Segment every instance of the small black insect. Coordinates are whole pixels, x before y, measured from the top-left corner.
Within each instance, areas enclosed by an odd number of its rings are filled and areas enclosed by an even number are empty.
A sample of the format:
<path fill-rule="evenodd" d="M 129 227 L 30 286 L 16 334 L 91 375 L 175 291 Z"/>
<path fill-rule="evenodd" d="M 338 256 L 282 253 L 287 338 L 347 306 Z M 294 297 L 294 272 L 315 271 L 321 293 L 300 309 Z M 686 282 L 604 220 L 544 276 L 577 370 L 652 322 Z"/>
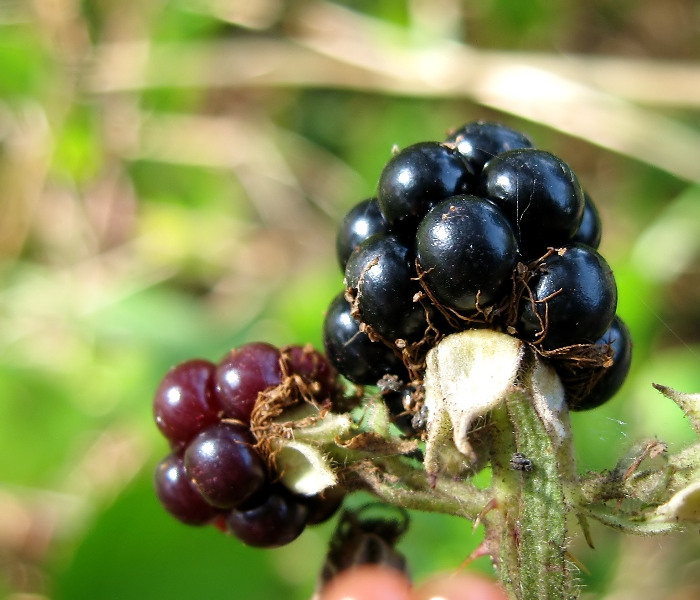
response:
<path fill-rule="evenodd" d="M 510 461 L 510 465 L 514 470 L 531 472 L 533 468 L 533 462 L 528 458 L 521 452 L 515 452 L 511 457 Z"/>

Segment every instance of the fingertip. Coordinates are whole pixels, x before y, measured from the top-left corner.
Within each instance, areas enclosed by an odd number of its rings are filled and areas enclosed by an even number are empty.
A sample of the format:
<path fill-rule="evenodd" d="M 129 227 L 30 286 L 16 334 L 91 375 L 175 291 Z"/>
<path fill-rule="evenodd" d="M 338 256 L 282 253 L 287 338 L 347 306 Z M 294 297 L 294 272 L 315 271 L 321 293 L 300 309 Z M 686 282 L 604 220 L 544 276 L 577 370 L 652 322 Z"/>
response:
<path fill-rule="evenodd" d="M 417 586 L 413 593 L 412 600 L 507 600 L 507 596 L 501 587 L 494 581 L 482 575 L 474 573 L 456 573 L 436 576 Z"/>
<path fill-rule="evenodd" d="M 327 584 L 321 595 L 321 600 L 411 600 L 410 582 L 404 574 L 395 569 L 374 565 L 360 565 L 343 571 Z"/>

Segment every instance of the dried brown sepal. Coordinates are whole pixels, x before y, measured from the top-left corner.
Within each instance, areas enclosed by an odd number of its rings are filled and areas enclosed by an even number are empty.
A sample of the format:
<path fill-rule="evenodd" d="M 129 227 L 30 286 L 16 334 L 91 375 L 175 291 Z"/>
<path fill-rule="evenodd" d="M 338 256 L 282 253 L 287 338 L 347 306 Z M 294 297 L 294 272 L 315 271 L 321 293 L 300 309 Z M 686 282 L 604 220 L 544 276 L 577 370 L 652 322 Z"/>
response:
<path fill-rule="evenodd" d="M 337 372 L 330 364 L 325 357 L 321 354 L 310 344 L 305 344 L 301 349 L 301 357 L 297 357 L 303 364 L 304 373 L 300 375 L 306 385 L 306 389 L 318 403 L 323 404 L 330 402 L 333 408 L 338 412 L 345 412 L 337 406 L 348 402 L 352 402 L 352 398 L 345 398 L 345 391 Z M 280 360 L 281 372 L 285 378 L 295 373 L 292 366 L 292 355 L 295 350 L 299 350 L 299 346 L 285 346 L 280 349 Z M 320 378 L 324 381 L 316 380 L 313 376 Z"/>
<path fill-rule="evenodd" d="M 280 362 L 283 378 L 279 385 L 259 392 L 251 416 L 250 429 L 256 439 L 256 449 L 267 463 L 272 472 L 276 470 L 275 457 L 280 447 L 273 442 L 274 438 L 292 439 L 294 428 L 308 427 L 323 419 L 332 406 L 329 398 L 319 403 L 317 399 L 318 391 L 318 383 L 308 381 L 296 373 L 292 373 L 288 361 L 283 352 Z M 315 409 L 311 415 L 292 421 L 284 421 L 280 418 L 287 411 L 305 403 Z"/>
<path fill-rule="evenodd" d="M 543 357 L 551 359 L 556 366 L 557 372 L 566 389 L 567 397 L 573 405 L 586 398 L 605 372 L 613 363 L 613 352 L 611 344 L 603 346 L 592 344 L 577 344 L 552 350 L 544 350 L 539 346 L 533 345 L 534 349 Z"/>
<path fill-rule="evenodd" d="M 534 309 L 537 302 L 529 285 L 530 280 L 542 270 L 545 260 L 558 251 L 551 247 L 544 255 L 526 264 L 520 262 L 516 264 L 511 276 L 511 290 L 497 311 L 503 315 L 506 332 L 513 334 L 516 330 L 520 314 L 520 307 L 523 301 L 528 301 Z M 547 329 L 547 307 L 546 302 L 549 298 L 539 301 L 545 303 L 545 319 L 540 318 L 538 312 L 534 311 L 540 321 L 540 337 L 544 337 Z"/>
<path fill-rule="evenodd" d="M 618 511 L 624 502 L 649 505 L 663 503 L 668 497 L 669 480 L 664 471 L 668 464 L 669 459 L 667 443 L 657 439 L 650 439 L 634 444 L 617 463 L 612 470 L 593 474 L 584 481 L 581 488 L 584 496 L 590 503 L 601 504 L 614 500 Z M 649 464 L 643 472 L 639 469 L 645 461 L 657 459 L 656 464 Z"/>
<path fill-rule="evenodd" d="M 518 262 L 512 272 L 509 292 L 505 294 L 501 301 L 489 306 L 482 306 L 479 301 L 480 293 L 477 291 L 477 300 L 475 310 L 468 312 L 462 312 L 441 303 L 426 283 L 425 276 L 428 272 L 422 269 L 420 264 L 416 258 L 417 280 L 421 286 L 423 294 L 428 298 L 431 304 L 444 318 L 453 331 L 458 331 L 475 328 L 487 328 L 506 332 L 514 336 L 519 316 L 519 307 L 524 297 L 535 303 L 534 297 L 529 287 L 528 282 L 539 270 L 545 259 L 556 251 L 550 249 L 545 255 L 527 264 Z M 542 322 L 542 327 L 546 329 L 546 323 Z"/>
<path fill-rule="evenodd" d="M 418 440 L 401 440 L 387 439 L 373 432 L 364 432 L 352 437 L 346 441 L 338 441 L 339 445 L 344 448 L 369 453 L 376 455 L 409 455 L 415 453 L 418 448 Z"/>
<path fill-rule="evenodd" d="M 639 456 L 635 457 L 631 465 L 627 469 L 621 479 L 625 481 L 631 477 L 639 468 L 642 462 L 647 458 L 655 458 L 668 451 L 668 445 L 664 442 L 656 440 L 652 440 L 647 443 Z"/>
<path fill-rule="evenodd" d="M 427 271 L 423 270 L 417 258 L 415 261 L 417 275 L 416 279 L 420 284 L 424 294 L 428 297 L 433 307 L 441 313 L 451 328 L 456 331 L 471 328 L 475 328 L 487 326 L 493 323 L 497 316 L 497 311 L 494 306 L 486 307 L 482 307 L 479 302 L 480 293 L 477 291 L 477 296 L 476 307 L 474 311 L 468 313 L 464 313 L 443 304 L 437 298 L 424 280 L 426 275 L 430 270 Z"/>
<path fill-rule="evenodd" d="M 422 337 L 415 342 L 406 345 L 402 350 L 401 358 L 404 364 L 411 375 L 411 381 L 415 383 L 420 381 L 425 368 L 425 362 L 428 351 L 438 343 L 447 333 L 440 330 L 434 320 L 431 309 L 431 305 L 420 292 L 414 296 L 414 302 L 420 303 L 424 311 L 427 325 Z"/>
<path fill-rule="evenodd" d="M 357 289 L 348 286 L 345 291 L 345 298 L 350 305 L 350 314 L 359 324 L 359 330 L 367 335 L 372 342 L 382 343 L 389 347 L 402 361 L 409 373 L 412 381 L 420 378 L 425 368 L 425 357 L 427 353 L 445 334 L 439 330 L 431 317 L 430 304 L 421 293 L 415 295 L 412 301 L 421 303 L 425 313 L 427 325 L 422 337 L 413 343 L 403 339 L 389 339 L 383 336 L 364 321 L 360 307 L 361 292 Z M 375 264 L 371 263 L 365 269 L 369 268 Z M 361 280 L 365 271 L 359 276 Z"/>

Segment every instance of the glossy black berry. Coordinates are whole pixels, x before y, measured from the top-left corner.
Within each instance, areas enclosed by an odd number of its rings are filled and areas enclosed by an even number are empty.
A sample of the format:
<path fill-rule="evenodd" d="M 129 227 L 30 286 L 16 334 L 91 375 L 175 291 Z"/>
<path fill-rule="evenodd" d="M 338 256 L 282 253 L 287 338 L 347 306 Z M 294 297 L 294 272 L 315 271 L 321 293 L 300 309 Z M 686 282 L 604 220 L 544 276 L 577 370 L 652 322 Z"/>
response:
<path fill-rule="evenodd" d="M 588 194 L 584 194 L 585 198 L 585 204 L 583 216 L 580 226 L 573 237 L 572 242 L 583 243 L 588 245 L 596 249 L 598 248 L 601 240 L 602 230 L 602 222 L 597 208 Z"/>
<path fill-rule="evenodd" d="M 344 293 L 339 293 L 331 303 L 324 319 L 323 332 L 323 339 L 326 355 L 337 371 L 354 383 L 361 385 L 374 385 L 386 374 L 395 374 L 402 378 L 407 373 L 403 364 L 390 347 L 381 342 L 372 342 L 366 333 L 360 331 L 360 323 L 353 318 L 350 305 L 344 297 Z"/>
<path fill-rule="evenodd" d="M 562 160 L 550 153 L 541 150 L 524 148 L 505 152 L 488 161 L 481 175 L 481 189 L 483 194 L 499 206 L 510 220 L 524 256 L 528 259 L 539 258 L 548 247 L 560 247 L 569 243 L 578 229 L 583 216 L 585 202 L 583 190 L 573 170 Z"/>
<path fill-rule="evenodd" d="M 307 525 L 315 525 L 328 521 L 340 508 L 346 495 L 345 490 L 341 487 L 332 487 L 312 496 L 306 497 L 299 497 L 299 502 L 307 507 L 308 512 Z"/>
<path fill-rule="evenodd" d="M 264 548 L 280 547 L 293 541 L 302 533 L 307 523 L 308 515 L 308 507 L 280 486 L 273 489 L 261 503 L 250 508 L 246 507 L 230 511 L 226 519 L 226 523 L 231 532 L 246 545 Z"/>
<path fill-rule="evenodd" d="M 469 168 L 459 153 L 454 149 L 437 142 L 420 142 L 404 149 L 392 157 L 381 172 L 378 188 L 378 200 L 382 213 L 394 232 L 407 239 L 413 234 L 420 220 L 431 207 L 442 199 L 469 191 L 471 175 Z"/>
<path fill-rule="evenodd" d="M 391 342 L 397 339 L 420 339 L 427 326 L 425 312 L 421 305 L 413 301 L 413 296 L 418 290 L 417 282 L 413 280 L 416 276 L 413 253 L 394 236 L 378 234 L 364 241 L 349 258 L 345 274 L 345 280 L 357 302 L 362 322 L 372 327 L 375 332 Z"/>
<path fill-rule="evenodd" d="M 407 412 L 405 406 L 406 402 L 411 400 L 412 389 L 408 388 L 386 391 L 381 395 L 390 413 L 392 423 L 403 433 L 408 435 L 416 433 L 412 426 L 413 415 Z"/>
<path fill-rule="evenodd" d="M 253 342 L 232 350 L 221 360 L 217 367 L 215 375 L 215 390 L 225 416 L 245 422 L 249 421 L 258 393 L 280 384 L 282 380 L 282 373 L 280 363 L 280 352 L 275 346 L 262 342 Z"/>
<path fill-rule="evenodd" d="M 154 476 L 154 481 L 156 494 L 162 505 L 171 516 L 188 525 L 202 525 L 208 523 L 218 515 L 219 511 L 204 499 L 191 482 L 185 471 L 184 461 L 181 453 L 173 453 L 165 458 L 157 465 Z"/>
<path fill-rule="evenodd" d="M 532 299 L 526 293 L 521 302 L 519 332 L 527 340 L 542 344 L 543 348 L 549 350 L 576 344 L 594 343 L 600 338 L 610 325 L 615 315 L 617 300 L 617 289 L 612 270 L 600 254 L 594 249 L 582 244 L 574 244 L 545 258 L 528 284 L 532 294 Z"/>
<path fill-rule="evenodd" d="M 373 235 L 389 232 L 389 227 L 381 212 L 376 197 L 362 201 L 351 209 L 342 220 L 337 233 L 336 242 L 336 248 L 337 258 L 341 268 L 344 272 L 348 259 L 354 250 L 365 240 Z"/>
<path fill-rule="evenodd" d="M 162 379 L 155 393 L 153 407 L 155 421 L 158 428 L 174 447 L 182 447 L 197 435 L 201 430 L 218 421 L 220 408 L 214 393 L 214 379 L 215 365 L 209 361 L 193 359 L 173 367 Z"/>
<path fill-rule="evenodd" d="M 416 242 L 418 260 L 424 275 L 424 282 L 441 303 L 460 311 L 473 311 L 477 305 L 484 308 L 498 300 L 509 280 L 518 258 L 518 246 L 510 223 L 498 207 L 488 200 L 479 197 L 463 195 L 444 200 L 431 209 L 422 221 L 417 231 Z"/>
<path fill-rule="evenodd" d="M 595 345 L 603 350 L 610 349 L 612 353 L 612 365 L 606 368 L 600 377 L 594 380 L 592 388 L 582 397 L 568 397 L 567 402 L 570 409 L 578 411 L 596 408 L 609 400 L 618 392 L 625 380 L 631 366 L 632 350 L 631 336 L 629 330 L 623 321 L 616 316 L 607 331 L 597 340 Z"/>
<path fill-rule="evenodd" d="M 499 123 L 483 121 L 475 121 L 467 124 L 458 129 L 448 138 L 446 142 L 455 143 L 457 149 L 467 162 L 472 172 L 476 174 L 480 173 L 486 163 L 495 156 L 509 150 L 534 147 L 532 142 L 525 134 Z"/>
<path fill-rule="evenodd" d="M 186 472 L 199 492 L 208 503 L 219 508 L 228 508 L 240 506 L 257 492 L 267 483 L 264 465 L 253 447 L 255 441 L 248 428 L 238 424 L 222 422 L 201 432 L 187 447 L 184 458 Z"/>

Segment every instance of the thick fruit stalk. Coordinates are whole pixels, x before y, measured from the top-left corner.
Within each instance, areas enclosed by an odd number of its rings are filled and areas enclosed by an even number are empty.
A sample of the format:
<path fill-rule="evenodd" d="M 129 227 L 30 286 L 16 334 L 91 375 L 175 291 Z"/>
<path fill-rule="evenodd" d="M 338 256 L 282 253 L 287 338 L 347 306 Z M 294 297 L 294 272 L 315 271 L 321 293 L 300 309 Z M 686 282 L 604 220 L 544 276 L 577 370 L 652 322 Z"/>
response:
<path fill-rule="evenodd" d="M 514 599 L 560 599 L 575 596 L 575 586 L 567 555 L 567 536 L 566 518 L 570 508 L 567 491 L 576 476 L 571 448 L 571 437 L 563 389 L 556 374 L 522 342 L 510 336 L 490 331 L 475 330 L 461 333 L 446 339 L 430 353 L 426 375 L 426 399 L 430 412 L 426 453 L 426 468 L 437 478 L 442 469 L 442 458 L 453 454 L 454 447 L 474 466 L 489 459 L 492 470 L 491 496 L 482 518 L 487 532 L 481 551 L 491 554 L 505 587 Z"/>
<path fill-rule="evenodd" d="M 509 394 L 506 408 L 494 411 L 494 421 L 502 423 L 501 438 L 503 442 L 512 434 L 512 443 L 492 449 L 493 480 L 503 482 L 494 486 L 497 505 L 512 507 L 514 512 L 506 515 L 506 528 L 499 532 L 501 541 L 500 558 L 501 579 L 514 598 L 560 599 L 575 596 L 573 576 L 567 550 L 567 514 L 570 509 L 566 489 L 573 472 L 569 438 L 560 439 L 554 427 L 548 431 L 547 425 L 552 425 L 551 418 L 565 417 L 565 411 L 540 412 L 536 409 L 541 406 L 535 396 L 539 381 Z M 556 401 L 560 396 L 556 385 L 551 385 L 546 401 Z M 537 363 L 525 375 L 526 379 L 534 380 L 541 363 Z M 505 447 L 515 450 L 508 463 L 503 451 Z"/>

